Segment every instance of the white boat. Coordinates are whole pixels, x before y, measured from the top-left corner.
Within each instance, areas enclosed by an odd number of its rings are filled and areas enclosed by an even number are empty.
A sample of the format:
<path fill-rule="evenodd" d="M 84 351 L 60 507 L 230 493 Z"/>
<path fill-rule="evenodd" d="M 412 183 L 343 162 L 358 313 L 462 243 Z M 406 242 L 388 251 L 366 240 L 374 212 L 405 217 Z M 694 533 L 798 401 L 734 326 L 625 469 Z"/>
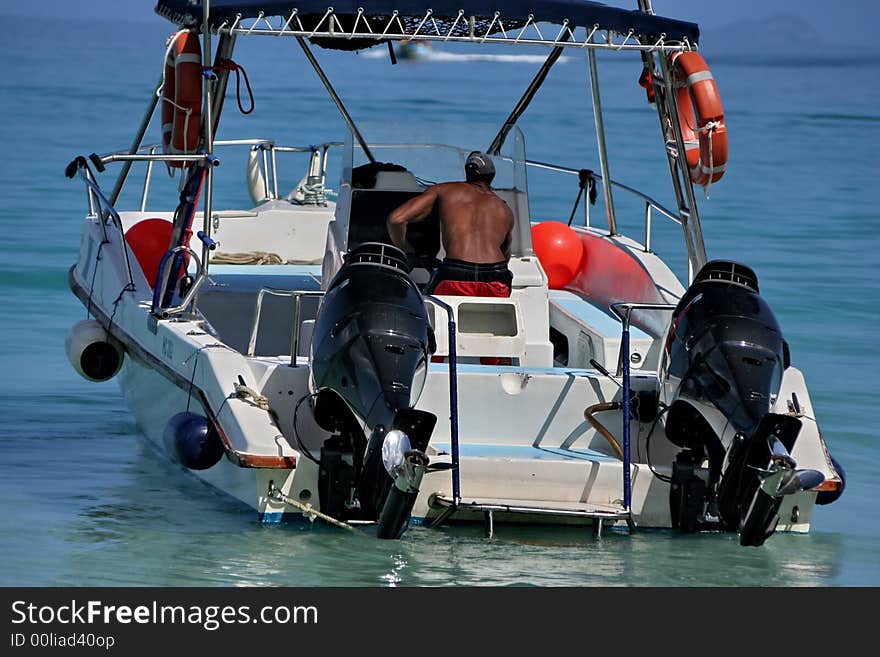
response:
<path fill-rule="evenodd" d="M 148 441 L 201 479 L 252 508 L 266 523 L 302 516 L 394 538 L 411 525 L 481 521 L 492 533 L 501 522 L 584 524 L 600 534 L 605 527 L 738 532 L 743 545 L 760 545 L 775 531 L 808 532 L 815 506 L 837 500 L 844 487 L 843 469 L 828 453 L 805 382 L 748 266 L 707 258 L 695 191 L 722 178 L 726 157 L 726 129 L 715 82 L 698 52 L 697 25 L 654 15 L 649 1 L 633 12 L 589 2 L 506 2 L 507 9 L 411 2 L 400 12 L 392 0 L 332 8 L 317 2 L 224 2 L 159 0 L 156 12 L 175 23 L 164 75 L 129 150 L 74 159 L 67 174 L 84 180 L 89 204 L 78 260 L 70 271 L 70 287 L 94 317 L 72 327 L 66 346 L 74 368 L 93 381 L 117 377 L 128 405 Z M 423 293 L 435 258 L 443 255 L 437 218 L 418 224 L 418 257 L 407 257 L 390 244 L 385 221 L 390 211 L 434 181 L 459 179 L 471 144 L 367 142 L 321 68 L 310 44 L 349 50 L 412 40 L 548 50 L 546 60 L 487 149 L 499 173 L 493 186 L 515 213 L 510 298 L 438 296 Z M 221 139 L 215 134 L 237 39 L 273 36 L 297 41 L 350 128 L 343 141 L 300 148 L 243 136 Z M 645 89 L 653 97 L 677 208 L 670 209 L 609 175 L 596 54 L 635 50 L 643 56 Z M 564 50 L 583 53 L 593 101 L 597 173 L 528 160 L 516 123 Z M 532 221 L 527 176 L 537 169 L 558 173 L 558 195 L 578 188 L 586 212 L 579 224 Z M 215 207 L 214 167 L 227 149 L 248 149 L 247 182 L 255 206 L 242 210 Z M 652 221 L 657 217 L 680 223 L 689 266 L 683 281 L 651 249 Z M 158 213 L 146 210 L 155 169 L 167 166 L 180 178 L 180 204 Z M 644 209 L 644 233 L 638 239 L 619 233 L 614 197 L 633 195 Z M 133 165 L 146 168 L 140 208 L 116 208 Z M 289 193 L 279 189 L 280 171 L 300 154 L 302 181 Z M 164 149 L 143 142 L 149 126 L 160 119 L 166 129 Z M 601 226 L 591 221 L 589 197 L 599 192 L 606 208 Z M 331 192 L 326 164 L 340 157 L 342 176 Z M 118 174 L 111 187 L 98 182 L 104 170 Z"/>

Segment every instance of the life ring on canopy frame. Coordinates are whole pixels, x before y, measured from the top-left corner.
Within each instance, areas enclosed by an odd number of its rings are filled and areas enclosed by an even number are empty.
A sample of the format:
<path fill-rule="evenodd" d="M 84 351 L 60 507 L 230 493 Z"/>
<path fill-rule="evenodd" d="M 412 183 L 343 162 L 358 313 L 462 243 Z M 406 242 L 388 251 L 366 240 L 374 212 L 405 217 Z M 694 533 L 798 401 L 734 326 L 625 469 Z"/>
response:
<path fill-rule="evenodd" d="M 165 59 L 164 80 L 162 94 L 162 128 L 164 154 L 181 154 L 194 152 L 199 142 L 201 126 L 202 96 L 202 58 L 200 41 L 197 33 L 190 30 L 181 30 L 171 37 Z M 172 161 L 167 164 L 174 169 L 187 165 L 186 161 Z"/>
<path fill-rule="evenodd" d="M 676 91 L 676 102 L 680 126 L 685 146 L 690 180 L 697 185 L 706 186 L 721 179 L 725 171 L 728 157 L 728 142 L 723 109 L 718 89 L 707 63 L 697 52 L 676 52 L 671 57 L 673 87 Z"/>

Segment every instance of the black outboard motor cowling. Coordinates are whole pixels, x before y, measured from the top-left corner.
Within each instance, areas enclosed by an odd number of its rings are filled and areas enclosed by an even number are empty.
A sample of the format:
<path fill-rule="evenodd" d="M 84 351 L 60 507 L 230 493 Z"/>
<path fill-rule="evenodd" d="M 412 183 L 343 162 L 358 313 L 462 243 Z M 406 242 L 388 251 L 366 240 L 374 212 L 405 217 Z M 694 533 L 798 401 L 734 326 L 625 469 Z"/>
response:
<path fill-rule="evenodd" d="M 756 277 L 751 269 L 735 263 L 712 261 L 701 270 L 673 313 L 672 324 L 666 345 L 665 389 L 669 398 L 684 398 L 698 406 L 706 404 L 715 407 L 740 433 L 750 434 L 769 410 L 778 392 L 786 364 L 781 330 L 771 308 L 759 294 Z"/>
<path fill-rule="evenodd" d="M 825 477 L 815 471 L 796 470 L 790 453 L 802 425 L 797 418 L 771 413 L 790 356 L 777 321 L 767 302 L 759 294 L 757 278 L 751 268 L 729 261 L 710 261 L 700 271 L 674 310 L 660 369 L 661 398 L 668 408 L 665 425 L 667 437 L 683 449 L 674 463 L 670 502 L 674 525 L 686 531 L 715 526 L 740 533 L 743 545 L 761 545 L 775 530 L 782 495 L 819 485 Z M 699 464 L 708 456 L 709 470 L 702 473 Z"/>
<path fill-rule="evenodd" d="M 379 525 L 380 537 L 398 537 L 405 529 L 428 458 L 424 454 L 437 417 L 414 408 L 426 379 L 428 363 L 435 345 L 421 293 L 410 279 L 405 253 L 385 243 L 365 243 L 352 250 L 328 287 L 315 322 L 311 352 L 311 387 L 314 394 L 314 414 L 318 425 L 343 437 L 350 449 L 353 488 L 348 506 L 352 517 L 379 521 L 383 516 L 396 526 Z M 396 490 L 409 494 L 404 499 L 390 488 L 400 479 Z M 384 444 L 389 434 L 393 443 Z M 339 503 L 327 504 L 338 510 Z M 333 484 L 321 489 L 333 490 Z M 396 507 L 385 509 L 387 503 Z"/>

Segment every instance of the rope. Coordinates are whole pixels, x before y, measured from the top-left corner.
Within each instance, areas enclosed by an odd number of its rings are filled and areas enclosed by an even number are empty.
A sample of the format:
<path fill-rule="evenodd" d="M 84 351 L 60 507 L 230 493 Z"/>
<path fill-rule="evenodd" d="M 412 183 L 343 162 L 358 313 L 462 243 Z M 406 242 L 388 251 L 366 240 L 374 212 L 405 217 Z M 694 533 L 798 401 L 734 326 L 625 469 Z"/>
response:
<path fill-rule="evenodd" d="M 234 71 L 236 75 L 236 92 L 237 102 L 239 109 L 242 114 L 247 115 L 253 112 L 255 107 L 255 100 L 246 70 L 231 59 L 221 59 L 216 66 L 212 67 L 213 70 Z M 250 102 L 250 109 L 245 110 L 241 101 L 241 78 L 243 75 Z"/>
<path fill-rule="evenodd" d="M 93 273 L 89 291 L 88 300 L 86 308 L 87 313 L 85 318 L 88 319 L 91 315 L 92 301 L 95 282 L 98 268 L 98 264 L 101 260 L 101 254 L 104 244 L 110 243 L 105 240 L 100 243 L 97 250 L 95 260 L 95 266 Z"/>
<path fill-rule="evenodd" d="M 227 253 L 219 252 L 212 254 L 211 261 L 214 264 L 253 265 L 273 265 L 284 264 L 284 260 L 277 254 L 269 252 L 257 251 L 252 252 Z"/>
<path fill-rule="evenodd" d="M 315 183 L 313 184 L 304 184 L 299 187 L 297 191 L 302 193 L 304 197 L 302 203 L 306 205 L 326 205 L 325 189 L 323 183 Z"/>
<path fill-rule="evenodd" d="M 189 30 L 182 29 L 170 36 L 166 43 L 166 51 L 163 60 L 163 66 L 162 83 L 158 88 L 156 92 L 157 97 L 162 98 L 166 82 L 165 73 L 165 66 L 170 56 L 172 48 L 177 39 L 182 34 L 186 33 Z"/>
<path fill-rule="evenodd" d="M 234 386 L 235 396 L 243 400 L 247 400 L 247 398 L 251 398 L 253 404 L 263 410 L 268 411 L 270 410 L 268 398 L 265 396 L 258 393 L 243 383 L 235 383 Z"/>
<path fill-rule="evenodd" d="M 270 482 L 267 494 L 269 498 L 299 509 L 304 516 L 308 518 L 310 522 L 314 522 L 315 518 L 319 518 L 330 524 L 353 532 L 356 531 L 355 527 L 321 512 L 308 503 L 303 503 L 288 496 L 281 492 L 281 490 L 274 485 L 274 482 Z"/>
<path fill-rule="evenodd" d="M 580 202 L 584 190 L 588 189 L 588 196 L 590 205 L 595 205 L 597 196 L 596 183 L 592 170 L 586 169 L 580 169 L 578 173 L 579 181 L 579 190 L 573 207 L 567 225 L 571 226 L 575 214 Z"/>
<path fill-rule="evenodd" d="M 199 360 L 199 356 L 203 350 L 210 348 L 225 348 L 231 350 L 228 346 L 219 342 L 204 345 L 195 351 L 183 361 L 183 365 L 187 364 L 189 360 L 195 358 L 193 369 L 189 384 L 186 412 L 189 411 L 196 370 Z"/>
<path fill-rule="evenodd" d="M 709 121 L 700 130 L 700 132 L 708 132 L 709 163 L 709 169 L 710 171 L 708 180 L 704 188 L 704 195 L 707 200 L 709 197 L 709 192 L 714 176 L 714 167 L 712 141 L 713 134 L 715 130 L 723 126 L 723 121 Z"/>

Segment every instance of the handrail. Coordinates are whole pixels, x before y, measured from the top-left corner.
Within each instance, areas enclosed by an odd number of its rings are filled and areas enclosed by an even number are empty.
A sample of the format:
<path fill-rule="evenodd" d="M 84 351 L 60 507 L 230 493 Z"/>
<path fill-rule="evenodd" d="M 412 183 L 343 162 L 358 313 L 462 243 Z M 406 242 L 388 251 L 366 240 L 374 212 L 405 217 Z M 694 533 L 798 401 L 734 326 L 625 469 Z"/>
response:
<path fill-rule="evenodd" d="M 648 195 L 632 187 L 612 179 L 609 183 L 613 186 L 628 192 L 642 199 L 648 203 L 655 209 L 679 225 L 681 224 L 681 219 L 670 210 Z M 526 160 L 526 165 L 532 167 L 544 169 L 577 176 L 581 170 L 532 160 Z M 603 180 L 601 174 L 593 172 L 593 177 L 601 181 Z"/>
<path fill-rule="evenodd" d="M 158 273 L 159 285 L 154 289 L 151 313 L 161 319 L 180 313 L 188 306 L 207 276 L 207 272 L 204 267 L 204 263 L 193 249 L 185 245 L 180 245 L 166 251 L 159 264 Z M 197 275 L 186 294 L 177 306 L 163 308 L 162 303 L 170 280 L 171 270 L 167 265 L 170 259 L 178 253 L 185 251 L 197 262 Z"/>
<path fill-rule="evenodd" d="M 448 353 L 450 404 L 450 445 L 452 461 L 451 471 L 453 492 L 453 504 L 450 508 L 449 513 L 435 521 L 434 525 L 438 524 L 449 515 L 454 512 L 461 500 L 459 463 L 460 464 L 458 424 L 457 360 L 456 341 L 456 328 L 455 315 L 451 306 L 435 296 L 427 295 L 428 299 L 445 310 L 448 318 Z"/>
<path fill-rule="evenodd" d="M 153 162 L 168 162 L 183 161 L 192 163 L 201 161 L 218 166 L 220 162 L 217 158 L 212 155 L 204 154 L 148 154 L 111 153 L 100 157 L 101 162 L 105 164 L 118 161 L 125 162 L 136 162 L 140 161 Z"/>
<path fill-rule="evenodd" d="M 297 367 L 296 363 L 300 330 L 301 300 L 303 296 L 320 297 L 326 293 L 322 290 L 280 290 L 264 287 L 258 292 L 250 336 L 248 344 L 247 357 L 255 356 L 255 351 L 264 296 L 268 294 L 274 296 L 291 297 L 295 299 L 293 322 L 293 327 L 291 339 L 291 367 Z"/>
<path fill-rule="evenodd" d="M 106 197 L 101 190 L 85 158 L 81 156 L 74 159 L 68 166 L 65 173 L 70 178 L 78 174 L 86 186 L 89 210 L 88 216 L 99 220 L 102 227 L 104 242 L 109 242 L 106 226 L 109 219 L 117 230 L 119 236 L 128 279 L 127 289 L 132 291 L 136 289 L 134 284 L 132 270 L 127 247 L 125 243 L 124 230 L 121 218 L 111 202 Z"/>
<path fill-rule="evenodd" d="M 645 202 L 645 231 L 644 252 L 651 252 L 652 214 L 652 209 L 656 210 L 677 224 L 682 225 L 682 219 L 651 197 L 641 191 L 612 179 L 609 184 L 641 199 Z M 581 170 L 526 159 L 526 166 L 573 175 L 579 175 Z M 590 228 L 589 217 L 589 202 L 585 203 L 586 211 L 585 225 Z M 592 177 L 604 183 L 603 175 L 591 171 Z"/>
<path fill-rule="evenodd" d="M 624 506 L 627 511 L 631 511 L 631 451 L 629 422 L 630 418 L 630 398 L 631 394 L 629 358 L 630 336 L 630 323 L 632 311 L 637 309 L 644 310 L 674 310 L 676 306 L 669 304 L 639 303 L 621 303 L 611 304 L 611 309 L 620 319 L 622 323 L 621 348 L 620 359 L 623 379 L 622 384 L 622 422 L 623 444 L 623 480 Z"/>
<path fill-rule="evenodd" d="M 262 167 L 264 171 L 271 173 L 265 177 L 267 189 L 271 183 L 271 193 L 266 197 L 278 199 L 278 180 L 275 154 L 279 152 L 284 153 L 311 153 L 320 155 L 322 179 L 326 177 L 326 156 L 330 148 L 343 146 L 343 141 L 330 141 L 315 145 L 303 146 L 278 146 L 273 139 L 250 138 L 246 139 L 216 140 L 213 145 L 217 147 L 247 146 L 264 149 Z M 221 162 L 214 154 L 200 154 L 177 155 L 158 152 L 163 148 L 161 144 L 144 145 L 134 154 L 124 151 L 111 152 L 101 156 L 93 156 L 103 165 L 113 162 L 123 162 L 129 165 L 135 162 L 148 162 L 141 197 L 141 211 L 145 211 L 149 191 L 151 184 L 153 163 L 158 162 L 183 161 L 188 162 L 205 161 L 217 167 Z M 265 151 L 268 151 L 271 162 L 267 159 Z"/>

